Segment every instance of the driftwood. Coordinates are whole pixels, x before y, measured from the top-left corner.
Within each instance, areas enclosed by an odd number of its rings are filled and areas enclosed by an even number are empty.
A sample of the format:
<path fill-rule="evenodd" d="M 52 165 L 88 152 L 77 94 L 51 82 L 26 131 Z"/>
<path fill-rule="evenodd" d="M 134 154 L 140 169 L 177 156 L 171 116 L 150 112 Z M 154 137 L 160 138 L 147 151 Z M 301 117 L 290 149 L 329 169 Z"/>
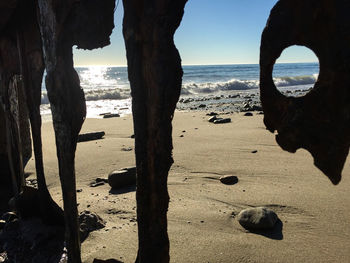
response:
<path fill-rule="evenodd" d="M 341 173 L 349 148 L 349 122 L 350 110 L 348 88 L 350 75 L 349 48 L 350 19 L 348 15 L 349 5 L 346 0 L 280 0 L 272 11 L 262 37 L 260 62 L 261 70 L 261 99 L 265 114 L 264 122 L 269 130 L 278 132 L 276 139 L 283 149 L 293 152 L 302 147 L 310 151 L 314 157 L 315 163 L 335 184 L 340 181 Z M 69 263 L 81 263 L 76 193 L 74 161 L 78 135 L 85 118 L 86 110 L 84 96 L 78 76 L 73 67 L 72 45 L 85 49 L 91 49 L 108 45 L 113 25 L 114 0 L 66 0 L 62 1 L 34 0 L 21 1 L 9 0 L 0 3 L 0 96 L 9 87 L 12 76 L 20 74 L 23 79 L 32 131 L 39 191 L 27 198 L 25 191 L 17 200 L 25 213 L 31 198 L 39 201 L 39 214 L 45 221 L 59 223 L 63 213 L 52 200 L 46 186 L 42 159 L 40 103 L 41 81 L 45 64 L 47 73 L 46 84 L 52 111 L 64 205 L 65 233 Z M 123 32 L 127 53 L 129 79 L 131 83 L 134 124 L 137 179 L 137 211 L 139 246 L 136 262 L 169 262 L 169 240 L 167 232 L 167 212 L 169 200 L 167 188 L 167 176 L 172 163 L 172 120 L 181 89 L 182 70 L 180 57 L 173 40 L 174 34 L 181 21 L 186 0 L 173 1 L 169 0 L 124 0 L 124 12 Z M 272 78 L 273 65 L 283 49 L 293 44 L 304 45 L 312 49 L 320 59 L 320 76 L 313 90 L 302 98 L 287 98 L 277 91 Z M 0 143 L 4 133 L 0 126 Z M 0 123 L 5 121 L 0 110 Z M 20 169 L 20 161 L 15 161 L 16 165 Z M 15 145 L 13 152 L 20 151 Z M 9 120 L 7 126 L 16 122 Z"/>
<path fill-rule="evenodd" d="M 10 81 L 8 86 L 5 90 L 3 96 L 3 100 L 2 104 L 5 115 L 5 124 L 7 131 L 7 149 L 10 171 L 12 179 L 13 187 L 13 193 L 17 196 L 22 190 L 25 184 L 24 175 L 24 171 L 22 153 L 22 145 L 20 123 L 19 98 L 20 86 L 21 84 L 19 76 L 14 76 Z"/>
<path fill-rule="evenodd" d="M 131 88 L 135 138 L 135 147 L 137 170 L 137 211 L 139 246 L 137 262 L 169 262 L 169 241 L 167 231 L 167 214 L 169 199 L 167 188 L 167 182 L 168 172 L 173 162 L 172 155 L 172 121 L 176 104 L 180 95 L 182 76 L 181 60 L 173 40 L 174 34 L 182 19 L 186 0 L 173 1 L 169 0 L 159 1 L 123 0 L 124 12 L 123 31 L 127 54 L 128 66 L 128 72 Z"/>
<path fill-rule="evenodd" d="M 260 77 L 261 99 L 265 115 L 264 122 L 267 128 L 272 132 L 277 131 L 276 140 L 283 149 L 293 153 L 300 148 L 308 150 L 313 156 L 315 165 L 326 174 L 333 184 L 338 184 L 341 179 L 341 173 L 349 150 L 350 138 L 350 105 L 349 101 L 350 93 L 349 87 L 350 83 L 350 58 L 349 54 L 350 38 L 350 17 L 348 13 L 350 6 L 349 1 L 341 0 L 280 0 L 272 10 L 266 27 L 262 35 L 260 59 L 261 72 Z M 312 49 L 319 59 L 320 65 L 320 71 L 318 79 L 313 89 L 303 97 L 297 98 L 283 96 L 276 88 L 272 76 L 274 63 L 284 49 L 292 45 L 302 45 Z"/>
<path fill-rule="evenodd" d="M 91 49 L 104 46 L 109 44 L 109 36 L 113 28 L 114 0 L 88 0 L 78 1 L 70 0 L 57 2 L 43 0 L 13 1 L 0 4 L 0 37 L 1 66 L 0 70 L 1 80 L 0 87 L 7 87 L 12 76 L 16 74 L 21 74 L 24 84 L 32 129 L 38 185 L 39 203 L 40 209 L 39 216 L 49 223 L 59 223 L 62 213 L 59 208 L 52 200 L 46 186 L 42 159 L 40 103 L 41 99 L 41 82 L 45 64 L 47 73 L 46 85 L 53 115 L 53 120 L 56 136 L 57 152 L 59 163 L 59 172 L 63 190 L 66 230 L 66 237 L 69 262 L 81 262 L 80 253 L 79 231 L 77 217 L 75 185 L 74 158 L 78 134 L 85 117 L 85 104 L 84 95 L 80 86 L 78 76 L 73 67 L 72 52 L 72 46 L 76 45 L 80 48 Z"/>
<path fill-rule="evenodd" d="M 103 131 L 99 132 L 95 132 L 80 134 L 78 136 L 77 142 L 83 142 L 88 141 L 101 139 L 105 134 L 105 132 Z"/>
<path fill-rule="evenodd" d="M 108 114 L 104 114 L 103 117 L 103 118 L 107 118 L 120 117 L 120 115 L 115 113 L 116 114 L 109 113 Z"/>
<path fill-rule="evenodd" d="M 78 218 L 76 202 L 76 191 L 74 161 L 78 135 L 86 115 L 86 108 L 84 94 L 80 84 L 79 78 L 73 66 L 72 46 L 76 45 L 80 48 L 91 49 L 105 46 L 109 44 L 109 37 L 114 26 L 113 17 L 115 4 L 114 0 L 92 0 L 78 1 L 70 0 L 57 2 L 44 0 L 38 0 L 39 24 L 43 46 L 45 64 L 47 73 L 46 78 L 46 86 L 51 107 L 55 132 L 59 172 L 62 188 L 64 204 L 67 248 L 68 252 L 68 262 L 81 263 Z"/>
<path fill-rule="evenodd" d="M 25 92 L 32 131 L 38 187 L 39 202 L 30 204 L 34 207 L 39 206 L 39 212 L 38 216 L 43 218 L 45 221 L 56 222 L 60 222 L 59 218 L 63 217 L 62 212 L 58 206 L 52 199 L 47 189 L 44 173 L 42 157 L 40 104 L 41 98 L 41 84 L 44 68 L 39 30 L 37 21 L 35 0 L 18 2 L 12 14 L 7 22 L 6 27 L 2 28 L 0 39 L 1 62 L 4 68 L 1 68 L 2 82 L 0 86 L 2 90 L 6 89 L 14 75 L 20 74 Z M 16 160 L 17 167 L 21 166 L 20 162 Z M 11 120 L 8 126 L 13 123 Z"/>

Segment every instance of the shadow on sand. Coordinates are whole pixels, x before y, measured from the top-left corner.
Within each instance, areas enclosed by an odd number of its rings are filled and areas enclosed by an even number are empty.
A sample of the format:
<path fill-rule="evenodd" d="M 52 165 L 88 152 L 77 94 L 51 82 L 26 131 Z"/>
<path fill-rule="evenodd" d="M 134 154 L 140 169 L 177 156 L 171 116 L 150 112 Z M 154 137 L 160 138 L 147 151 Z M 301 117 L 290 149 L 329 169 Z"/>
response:
<path fill-rule="evenodd" d="M 113 188 L 108 192 L 111 194 L 116 195 L 123 194 L 136 191 L 136 186 L 134 185 L 130 185 L 132 186 L 128 186 L 121 188 L 117 189 L 113 189 Z"/>
<path fill-rule="evenodd" d="M 263 230 L 265 231 L 259 230 L 261 231 L 255 230 L 249 230 L 250 233 L 261 235 L 268 238 L 275 240 L 283 240 L 283 223 L 279 218 L 278 221 L 276 223 L 274 228 L 270 230 Z"/>

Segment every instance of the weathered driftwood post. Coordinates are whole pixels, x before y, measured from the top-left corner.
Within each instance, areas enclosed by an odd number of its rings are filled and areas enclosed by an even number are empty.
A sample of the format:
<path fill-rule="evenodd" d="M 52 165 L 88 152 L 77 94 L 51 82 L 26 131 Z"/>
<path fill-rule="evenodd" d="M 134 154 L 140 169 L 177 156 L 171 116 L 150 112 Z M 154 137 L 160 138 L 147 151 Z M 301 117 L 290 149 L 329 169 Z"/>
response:
<path fill-rule="evenodd" d="M 169 241 L 167 231 L 167 214 L 169 198 L 167 188 L 167 182 L 168 172 L 173 162 L 172 155 L 172 120 L 181 89 L 182 77 L 181 59 L 173 41 L 174 34 L 182 19 L 185 4 L 187 0 L 174 1 L 170 0 L 159 1 L 155 0 L 144 1 L 138 0 L 124 0 L 124 13 L 123 31 L 127 53 L 129 79 L 131 84 L 135 139 L 135 146 L 137 170 L 137 210 L 139 245 L 137 262 L 169 262 Z"/>
<path fill-rule="evenodd" d="M 88 0 L 80 1 L 70 0 L 64 1 L 38 0 L 39 22 L 43 47 L 44 59 L 47 73 L 46 80 L 46 86 L 51 107 L 56 140 L 56 144 L 59 167 L 59 173 L 63 195 L 66 232 L 66 238 L 68 253 L 68 263 L 81 263 L 77 205 L 74 161 L 78 135 L 86 115 L 86 108 L 84 94 L 80 84 L 79 78 L 73 66 L 72 46 L 77 44 L 78 48 L 91 49 L 105 46 L 110 43 L 109 38 L 114 26 L 113 17 L 115 4 L 114 0 Z"/>
<path fill-rule="evenodd" d="M 3 190 L 1 195 L 2 201 L 1 209 L 5 209 L 9 198 L 24 184 L 23 179 L 23 167 L 31 157 L 32 153 L 28 117 L 28 112 L 23 79 L 20 75 L 20 66 L 16 38 L 16 24 L 28 22 L 24 19 L 18 19 L 18 16 L 22 18 L 17 11 L 18 5 L 17 1 L 0 2 L 0 11 L 1 15 L 0 22 L 0 95 L 1 99 L 0 122 L 0 163 L 1 177 Z M 13 180 L 18 181 L 14 184 L 17 185 L 14 190 L 9 192 L 9 186 L 10 170 L 12 170 Z"/>
<path fill-rule="evenodd" d="M 266 27 L 262 35 L 260 59 L 260 78 L 261 100 L 265 115 L 264 120 L 266 127 L 272 132 L 277 131 L 276 140 L 285 151 L 294 152 L 301 147 L 307 150 L 313 155 L 315 165 L 326 174 L 333 184 L 338 184 L 341 179 L 341 173 L 349 151 L 350 136 L 350 30 L 349 1 L 341 0 L 280 0 L 272 10 Z M 277 90 L 272 77 L 273 66 L 283 50 L 292 45 L 303 45 L 313 50 L 319 59 L 320 65 L 320 73 L 314 87 L 307 95 L 297 98 L 284 96 Z"/>

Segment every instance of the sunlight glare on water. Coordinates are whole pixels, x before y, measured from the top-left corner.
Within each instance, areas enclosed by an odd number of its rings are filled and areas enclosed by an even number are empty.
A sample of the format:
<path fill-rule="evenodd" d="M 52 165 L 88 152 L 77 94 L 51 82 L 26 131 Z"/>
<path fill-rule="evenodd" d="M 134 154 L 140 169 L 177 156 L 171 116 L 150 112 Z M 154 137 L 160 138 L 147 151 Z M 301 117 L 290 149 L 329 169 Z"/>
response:
<path fill-rule="evenodd" d="M 109 78 L 108 71 L 109 68 L 105 66 L 88 66 L 90 67 L 83 68 L 79 73 L 81 81 L 81 85 L 86 89 L 90 89 L 98 87 L 108 87 L 117 86 L 117 79 L 115 78 Z"/>

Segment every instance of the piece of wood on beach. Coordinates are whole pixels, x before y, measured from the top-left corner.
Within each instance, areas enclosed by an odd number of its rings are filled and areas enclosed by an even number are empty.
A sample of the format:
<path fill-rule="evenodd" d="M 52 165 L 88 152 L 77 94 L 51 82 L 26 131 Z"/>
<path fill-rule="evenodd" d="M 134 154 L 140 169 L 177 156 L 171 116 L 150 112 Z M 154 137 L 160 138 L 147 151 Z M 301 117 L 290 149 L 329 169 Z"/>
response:
<path fill-rule="evenodd" d="M 107 115 L 112 113 L 110 112 L 106 112 L 104 113 L 100 113 L 99 116 L 102 116 Z"/>
<path fill-rule="evenodd" d="M 216 124 L 222 124 L 229 123 L 231 122 L 231 118 L 218 118 L 214 120 L 213 123 Z"/>
<path fill-rule="evenodd" d="M 107 118 L 120 117 L 120 114 L 115 113 L 113 114 L 107 114 L 103 115 L 103 118 Z"/>
<path fill-rule="evenodd" d="M 101 132 L 95 132 L 80 134 L 78 136 L 78 142 L 83 142 L 88 141 L 101 139 L 104 135 L 105 137 L 105 132 L 103 131 L 99 131 Z"/>
<path fill-rule="evenodd" d="M 115 259 L 111 259 L 103 260 L 97 259 L 95 258 L 93 262 L 94 263 L 122 263 L 124 262 Z"/>

